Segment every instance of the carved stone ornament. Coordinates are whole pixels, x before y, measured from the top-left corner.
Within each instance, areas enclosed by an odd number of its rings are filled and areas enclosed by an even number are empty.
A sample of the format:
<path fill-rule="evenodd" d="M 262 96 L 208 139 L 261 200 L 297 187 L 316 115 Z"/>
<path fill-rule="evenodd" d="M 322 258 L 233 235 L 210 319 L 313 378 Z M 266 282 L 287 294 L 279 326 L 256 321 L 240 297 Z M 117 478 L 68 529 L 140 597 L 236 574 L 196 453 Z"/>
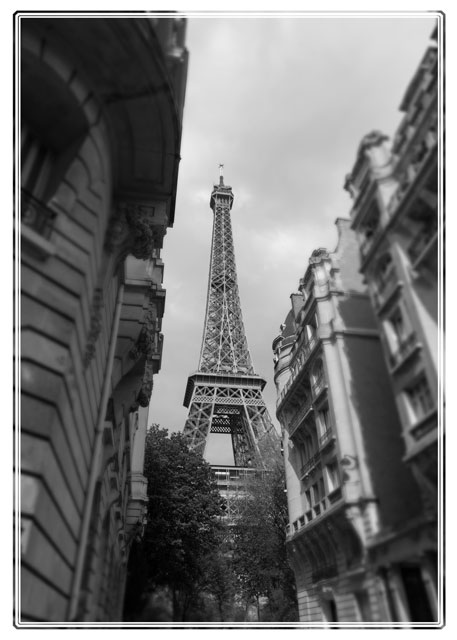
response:
<path fill-rule="evenodd" d="M 146 408 L 149 404 L 153 386 L 153 378 L 154 370 L 157 365 L 156 357 L 161 353 L 162 343 L 162 336 L 160 333 L 160 321 L 155 315 L 155 307 L 151 296 L 150 303 L 143 320 L 143 324 L 137 340 L 129 353 L 130 358 L 136 360 L 141 356 L 145 356 L 145 366 L 140 389 L 136 400 L 139 405 Z"/>
<path fill-rule="evenodd" d="M 358 195 L 359 191 L 358 190 L 355 186 L 353 179 L 352 174 L 347 174 L 345 178 L 344 188 L 349 194 L 352 199 L 356 199 Z"/>
<path fill-rule="evenodd" d="M 138 404 L 142 407 L 148 407 L 152 393 L 153 385 L 154 364 L 151 360 L 146 362 L 142 382 L 142 383 L 137 399 Z"/>
<path fill-rule="evenodd" d="M 309 260 L 309 264 L 319 263 L 322 259 L 329 259 L 329 255 L 327 249 L 323 248 L 318 248 L 312 252 L 311 256 Z"/>
<path fill-rule="evenodd" d="M 138 359 L 141 355 L 145 355 L 148 360 L 158 353 L 159 349 L 159 324 L 158 319 L 154 317 L 152 309 L 148 309 L 144 317 L 144 322 L 136 342 L 129 353 L 129 357 L 134 360 Z"/>
<path fill-rule="evenodd" d="M 389 139 L 387 135 L 378 130 L 374 130 L 364 136 L 360 144 L 359 149 L 359 153 L 363 152 L 370 148 L 374 147 L 379 146 Z"/>
<path fill-rule="evenodd" d="M 105 248 L 110 254 L 117 249 L 123 254 L 132 254 L 135 258 L 145 260 L 151 258 L 155 249 L 162 247 L 164 236 L 166 232 L 166 224 L 163 220 L 159 221 L 154 218 L 155 206 L 150 204 L 119 202 L 109 224 L 106 235 Z"/>

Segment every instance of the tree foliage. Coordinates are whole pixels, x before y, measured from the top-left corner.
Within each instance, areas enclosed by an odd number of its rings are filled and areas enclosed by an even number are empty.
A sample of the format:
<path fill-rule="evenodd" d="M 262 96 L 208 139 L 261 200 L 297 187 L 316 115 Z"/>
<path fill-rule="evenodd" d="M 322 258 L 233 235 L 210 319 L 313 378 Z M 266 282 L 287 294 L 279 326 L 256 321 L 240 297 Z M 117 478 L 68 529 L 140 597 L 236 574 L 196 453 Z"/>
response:
<path fill-rule="evenodd" d="M 144 473 L 148 481 L 148 519 L 143 539 L 137 544 L 131 565 L 126 603 L 127 615 L 135 615 L 135 600 L 140 604 L 141 596 L 162 589 L 168 590 L 173 600 L 173 616 L 175 620 L 184 619 L 204 579 L 205 561 L 220 544 L 222 529 L 221 516 L 221 499 L 210 468 L 200 455 L 189 450 L 186 441 L 181 433 L 168 435 L 167 431 L 154 425 L 148 430 L 146 441 Z"/>
<path fill-rule="evenodd" d="M 247 602 L 256 601 L 263 597 L 268 599 L 268 605 L 263 615 L 263 619 L 282 621 L 298 619 L 294 575 L 288 563 L 285 542 L 285 529 L 288 521 L 283 462 L 279 452 L 271 452 L 269 458 L 269 469 L 256 475 L 249 481 L 241 509 L 242 514 L 233 529 L 233 566 L 242 592 Z"/>

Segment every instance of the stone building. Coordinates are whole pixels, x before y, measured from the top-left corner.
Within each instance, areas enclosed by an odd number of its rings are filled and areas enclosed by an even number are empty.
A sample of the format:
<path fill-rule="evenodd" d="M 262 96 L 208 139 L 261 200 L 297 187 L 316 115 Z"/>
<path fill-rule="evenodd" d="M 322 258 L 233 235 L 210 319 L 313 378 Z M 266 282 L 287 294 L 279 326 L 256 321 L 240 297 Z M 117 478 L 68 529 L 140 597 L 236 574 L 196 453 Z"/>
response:
<path fill-rule="evenodd" d="M 376 131 L 362 139 L 353 169 L 345 185 L 354 200 L 349 221 L 337 220 L 340 236 L 336 252 L 314 251 L 297 294 L 291 295 L 292 307 L 273 345 L 275 356 L 275 378 L 278 391 L 277 414 L 282 426 L 290 520 L 287 541 L 297 585 L 301 621 L 348 621 L 435 625 L 441 618 L 438 530 L 439 479 L 438 386 L 438 280 L 439 272 L 437 196 L 438 191 L 437 112 L 437 48 L 431 45 L 406 91 L 400 109 L 405 113 L 389 150 L 386 136 Z"/>
<path fill-rule="evenodd" d="M 405 449 L 403 460 L 413 473 L 421 492 L 422 508 L 420 517 L 404 530 L 397 530 L 378 537 L 372 549 L 372 561 L 384 570 L 402 595 L 398 604 L 397 619 L 415 621 L 427 614 L 436 615 L 438 547 L 437 536 L 439 494 L 440 490 L 438 469 L 439 449 L 438 411 L 440 407 L 438 330 L 440 262 L 439 243 L 438 187 L 440 176 L 438 160 L 438 48 L 433 44 L 427 50 L 406 91 L 400 108 L 404 115 L 389 148 L 387 136 L 375 131 L 365 136 L 360 145 L 355 165 L 346 181 L 353 199 L 351 214 L 352 227 L 357 233 L 360 249 L 360 268 L 369 289 L 379 328 L 385 359 L 396 401 Z M 412 599 L 408 593 L 422 582 L 427 585 L 430 603 L 420 598 Z"/>
<path fill-rule="evenodd" d="M 188 54 L 184 45 L 186 22 L 180 18 L 61 17 L 16 15 L 17 36 L 21 46 L 20 97 L 20 192 L 16 195 L 20 211 L 21 279 L 21 362 L 20 447 L 21 494 L 20 509 L 21 553 L 19 593 L 16 605 L 17 623 L 120 620 L 127 561 L 131 542 L 142 531 L 147 497 L 143 466 L 144 442 L 153 377 L 160 369 L 163 340 L 161 330 L 165 293 L 162 287 L 163 264 L 160 255 L 166 229 L 173 226 Z"/>
<path fill-rule="evenodd" d="M 369 562 L 369 547 L 374 537 L 381 532 L 408 522 L 419 513 L 420 506 L 414 481 L 402 462 L 403 449 L 397 413 L 370 300 L 358 269 L 356 238 L 348 220 L 338 218 L 339 241 L 334 253 L 320 248 L 313 252 L 297 293 L 291 296 L 292 307 L 273 345 L 275 356 L 275 380 L 278 392 L 277 415 L 282 427 L 289 514 L 290 521 L 286 542 L 296 578 L 300 620 L 308 622 L 321 621 L 376 621 L 388 619 L 388 604 L 378 597 L 384 587 L 381 578 L 372 571 Z"/>

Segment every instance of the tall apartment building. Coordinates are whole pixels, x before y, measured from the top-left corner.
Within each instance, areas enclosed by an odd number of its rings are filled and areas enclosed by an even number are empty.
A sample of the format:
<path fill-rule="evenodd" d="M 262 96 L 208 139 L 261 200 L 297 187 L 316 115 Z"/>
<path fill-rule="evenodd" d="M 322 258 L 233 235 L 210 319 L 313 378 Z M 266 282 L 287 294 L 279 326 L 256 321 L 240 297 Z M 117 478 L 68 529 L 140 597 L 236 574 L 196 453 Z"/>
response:
<path fill-rule="evenodd" d="M 334 253 L 319 248 L 313 252 L 297 293 L 291 295 L 292 307 L 273 345 L 275 356 L 275 380 L 278 390 L 277 415 L 282 427 L 290 524 L 286 542 L 296 578 L 300 621 L 383 621 L 392 619 L 383 575 L 372 568 L 369 558 L 371 544 L 377 535 L 404 526 L 420 513 L 420 502 L 413 478 L 402 462 L 403 450 L 401 431 L 374 315 L 366 289 L 358 270 L 357 245 L 349 220 L 338 219 L 339 241 Z"/>
<path fill-rule="evenodd" d="M 143 466 L 145 429 L 154 376 L 160 369 L 162 349 L 161 321 L 164 312 L 163 265 L 160 254 L 167 227 L 173 226 L 186 78 L 185 20 L 177 18 L 60 17 L 16 15 L 17 36 L 21 46 L 20 99 L 20 190 L 16 199 L 20 206 L 21 286 L 21 495 L 19 528 L 21 535 L 20 577 L 16 605 L 16 623 L 25 626 L 41 622 L 120 620 L 127 563 L 131 541 L 141 533 L 147 498 Z"/>
<path fill-rule="evenodd" d="M 436 624 L 440 619 L 440 577 L 438 573 L 437 513 L 439 477 L 437 467 L 439 444 L 437 423 L 438 397 L 438 359 L 437 280 L 439 271 L 437 198 L 438 170 L 437 137 L 437 48 L 429 47 L 400 104 L 405 114 L 389 150 L 386 136 L 376 131 L 362 139 L 354 168 L 345 183 L 354 201 L 349 221 L 337 221 L 340 232 L 338 248 L 332 255 L 321 249 L 314 251 L 297 294 L 291 295 L 292 309 L 273 344 L 278 395 L 277 414 L 282 426 L 290 520 L 287 542 L 297 582 L 300 617 L 301 621 L 345 621 Z"/>
<path fill-rule="evenodd" d="M 440 268 L 438 247 L 440 236 L 438 206 L 440 171 L 438 160 L 438 50 L 434 44 L 428 48 L 406 91 L 400 108 L 404 115 L 389 149 L 386 136 L 376 130 L 363 138 L 358 151 L 356 162 L 345 183 L 353 199 L 351 214 L 352 228 L 356 231 L 360 248 L 360 267 L 368 286 L 378 322 L 384 355 L 396 401 L 405 447 L 404 462 L 411 469 L 420 488 L 423 506 L 421 517 L 413 526 L 414 536 L 422 542 L 422 549 L 415 561 L 415 572 L 428 570 L 433 574 L 435 585 L 438 557 L 437 535 L 439 492 L 438 458 L 441 445 L 438 428 L 439 393 L 438 300 Z M 408 575 L 402 567 L 403 581 L 418 581 L 411 568 Z M 396 544 L 398 548 L 406 544 L 403 532 L 396 532 Z M 386 562 L 380 538 L 377 563 Z M 403 615 L 410 618 L 411 612 L 406 608 Z"/>

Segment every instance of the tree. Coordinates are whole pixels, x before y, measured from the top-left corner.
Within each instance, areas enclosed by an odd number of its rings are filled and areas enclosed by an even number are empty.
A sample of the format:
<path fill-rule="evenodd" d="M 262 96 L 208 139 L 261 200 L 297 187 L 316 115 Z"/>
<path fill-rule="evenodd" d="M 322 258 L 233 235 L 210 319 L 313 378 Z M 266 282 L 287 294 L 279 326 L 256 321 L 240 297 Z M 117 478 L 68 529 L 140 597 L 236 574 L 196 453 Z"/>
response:
<path fill-rule="evenodd" d="M 148 520 L 142 541 L 138 543 L 129 571 L 126 601 L 126 615 L 136 616 L 147 595 L 158 590 L 166 590 L 173 601 L 173 620 L 185 620 L 192 603 L 198 598 L 200 586 L 205 582 L 205 561 L 219 545 L 223 526 L 221 519 L 221 499 L 210 467 L 199 454 L 189 450 L 186 440 L 181 433 L 169 436 L 166 430 L 154 425 L 148 431 L 146 438 L 144 473 L 148 481 Z"/>
<path fill-rule="evenodd" d="M 285 530 L 288 519 L 283 462 L 280 453 L 271 449 L 268 461 L 268 471 L 259 472 L 248 482 L 240 510 L 241 515 L 233 529 L 233 566 L 243 595 L 247 603 L 256 601 L 259 606 L 259 598 L 268 597 L 268 611 L 264 611 L 262 618 L 276 621 L 297 620 L 298 616 L 294 575 L 288 563 L 285 542 Z"/>

